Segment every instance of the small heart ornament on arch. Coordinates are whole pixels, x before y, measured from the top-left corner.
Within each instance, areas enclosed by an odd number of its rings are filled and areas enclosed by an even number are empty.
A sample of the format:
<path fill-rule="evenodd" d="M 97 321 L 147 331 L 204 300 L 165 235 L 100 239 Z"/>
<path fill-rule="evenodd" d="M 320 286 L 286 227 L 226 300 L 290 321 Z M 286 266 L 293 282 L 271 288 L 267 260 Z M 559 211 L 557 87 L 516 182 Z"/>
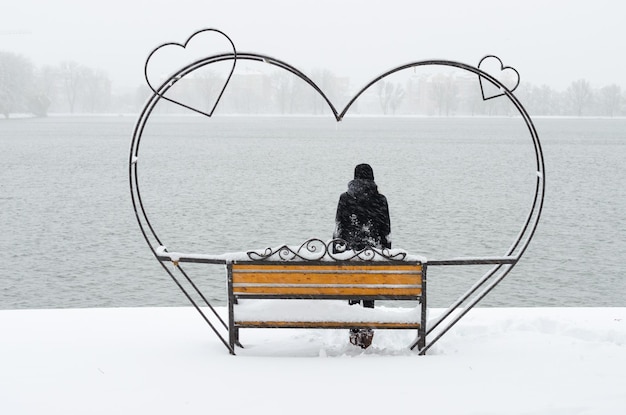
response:
<path fill-rule="evenodd" d="M 184 43 L 173 42 L 165 43 L 153 49 L 146 60 L 144 68 L 144 76 L 147 84 L 154 94 L 165 100 L 177 105 L 208 117 L 212 116 L 229 83 L 234 72 L 237 60 L 237 52 L 233 41 L 224 33 L 218 29 L 208 28 L 193 33 Z M 234 57 L 229 71 L 216 99 L 208 112 L 183 103 L 170 97 L 165 96 L 166 92 L 183 77 L 174 75 L 181 73 L 181 69 L 192 67 L 197 63 L 198 59 L 194 60 L 189 57 L 191 48 L 188 48 L 193 38 L 196 42 L 200 37 L 206 37 L 207 33 L 214 36 L 220 37 L 227 41 L 230 52 Z M 172 71 L 170 75 L 166 78 L 171 80 L 157 89 L 151 81 L 149 67 L 152 59 L 165 50 L 169 51 L 175 58 L 171 59 L 173 68 L 176 68 L 176 72 Z M 203 49 L 202 56 L 207 55 L 207 51 Z M 181 61 L 185 62 L 185 66 L 180 64 Z"/>
<path fill-rule="evenodd" d="M 478 69 L 479 69 L 496 79 L 506 87 L 512 93 L 518 86 L 520 82 L 520 76 L 517 70 L 510 66 L 505 66 L 497 56 L 493 55 L 487 55 L 481 59 L 478 65 Z M 479 75 L 479 80 L 482 96 L 484 101 L 505 95 L 505 93 L 502 89 L 487 78 Z"/>

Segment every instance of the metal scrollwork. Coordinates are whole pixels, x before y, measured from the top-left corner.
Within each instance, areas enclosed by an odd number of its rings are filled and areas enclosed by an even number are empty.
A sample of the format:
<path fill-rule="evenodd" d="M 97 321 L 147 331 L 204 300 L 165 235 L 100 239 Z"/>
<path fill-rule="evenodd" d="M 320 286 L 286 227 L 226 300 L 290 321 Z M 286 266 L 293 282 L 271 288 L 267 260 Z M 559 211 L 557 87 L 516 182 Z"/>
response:
<path fill-rule="evenodd" d="M 285 245 L 275 248 L 269 247 L 263 250 L 246 252 L 249 259 L 255 261 L 268 261 L 272 260 L 285 261 L 321 261 L 325 260 L 338 261 L 372 261 L 379 260 L 404 261 L 407 255 L 405 251 L 383 248 L 367 247 L 361 250 L 356 250 L 350 249 L 347 241 L 340 239 L 333 239 L 327 242 L 317 238 L 313 238 L 302 243 L 299 247 Z"/>

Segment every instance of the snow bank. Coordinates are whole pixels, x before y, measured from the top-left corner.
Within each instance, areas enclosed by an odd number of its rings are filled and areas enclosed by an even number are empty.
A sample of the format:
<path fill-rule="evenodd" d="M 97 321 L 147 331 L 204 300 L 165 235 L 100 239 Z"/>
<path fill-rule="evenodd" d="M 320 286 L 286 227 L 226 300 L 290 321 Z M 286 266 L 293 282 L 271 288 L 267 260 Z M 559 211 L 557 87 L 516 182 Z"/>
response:
<path fill-rule="evenodd" d="M 626 367 L 626 308 L 578 308 L 474 309 L 425 356 L 418 356 L 404 348 L 415 336 L 407 331 L 377 330 L 372 347 L 364 351 L 348 344 L 347 330 L 242 329 L 241 342 L 247 347 L 231 357 L 193 308 L 143 308 L 129 309 L 16 310 L 0 311 L 0 414 L 123 414 L 234 413 L 283 414 L 357 413 L 490 414 L 626 414 L 626 395 L 623 384 Z M 430 310 L 431 318 L 442 310 Z"/>

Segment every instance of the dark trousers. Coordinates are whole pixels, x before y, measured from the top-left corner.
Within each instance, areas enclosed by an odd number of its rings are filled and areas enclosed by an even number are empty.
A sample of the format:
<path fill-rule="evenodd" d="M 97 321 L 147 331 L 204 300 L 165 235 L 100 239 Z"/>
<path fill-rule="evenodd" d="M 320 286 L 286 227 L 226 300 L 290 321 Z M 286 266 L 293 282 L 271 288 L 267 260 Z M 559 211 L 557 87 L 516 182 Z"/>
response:
<path fill-rule="evenodd" d="M 349 304 L 351 305 L 360 304 L 362 301 L 363 303 L 363 307 L 366 308 L 374 308 L 374 300 L 366 300 L 352 299 L 354 300 L 349 300 Z"/>

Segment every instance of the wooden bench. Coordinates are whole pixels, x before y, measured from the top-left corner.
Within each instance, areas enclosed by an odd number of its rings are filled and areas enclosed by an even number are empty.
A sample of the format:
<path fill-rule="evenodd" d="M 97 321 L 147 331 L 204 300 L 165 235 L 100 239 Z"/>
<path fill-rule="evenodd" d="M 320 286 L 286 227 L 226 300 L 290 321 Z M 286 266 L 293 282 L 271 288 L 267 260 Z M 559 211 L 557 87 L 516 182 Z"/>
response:
<path fill-rule="evenodd" d="M 425 344 L 426 312 L 426 288 L 425 267 L 420 261 L 234 261 L 227 264 L 228 285 L 229 340 L 231 351 L 234 355 L 235 345 L 239 345 L 239 328 L 309 328 L 332 329 L 368 328 L 375 329 L 416 329 L 418 350 L 423 349 Z M 348 299 L 417 301 L 419 305 L 414 308 L 395 309 L 386 307 L 373 309 L 348 305 Z"/>

